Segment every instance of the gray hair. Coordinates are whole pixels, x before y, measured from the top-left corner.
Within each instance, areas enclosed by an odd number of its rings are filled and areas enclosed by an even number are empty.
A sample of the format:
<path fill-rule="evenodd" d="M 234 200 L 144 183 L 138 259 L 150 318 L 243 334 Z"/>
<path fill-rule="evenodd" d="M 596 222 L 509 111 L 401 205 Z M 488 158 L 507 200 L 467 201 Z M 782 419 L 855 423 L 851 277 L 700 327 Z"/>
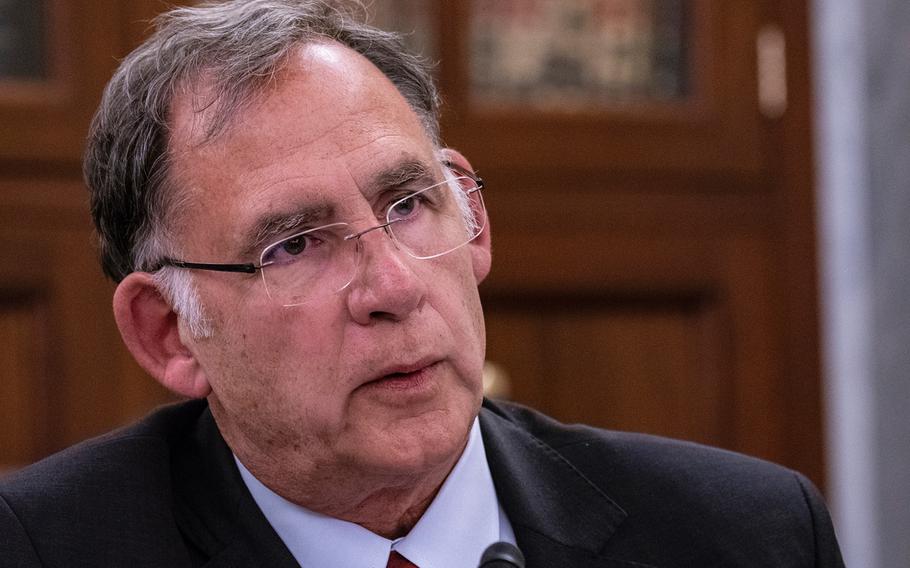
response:
<path fill-rule="evenodd" d="M 397 35 L 362 24 L 365 10 L 358 2 L 341 0 L 237 0 L 172 10 L 156 18 L 154 35 L 124 59 L 106 88 L 90 130 L 83 166 L 84 176 L 91 195 L 91 210 L 99 240 L 101 261 L 105 274 L 117 282 L 136 270 L 153 271 L 159 291 L 197 336 L 212 333 L 204 319 L 187 270 L 158 266 L 164 257 L 180 255 L 170 234 L 187 194 L 173 186 L 168 155 L 169 116 L 174 96 L 188 84 L 206 77 L 212 97 L 203 105 L 209 119 L 207 137 L 217 136 L 229 123 L 284 66 L 290 54 L 298 45 L 331 39 L 363 55 L 390 79 L 422 122 L 430 140 L 438 146 L 438 94 L 423 60 L 405 51 Z"/>

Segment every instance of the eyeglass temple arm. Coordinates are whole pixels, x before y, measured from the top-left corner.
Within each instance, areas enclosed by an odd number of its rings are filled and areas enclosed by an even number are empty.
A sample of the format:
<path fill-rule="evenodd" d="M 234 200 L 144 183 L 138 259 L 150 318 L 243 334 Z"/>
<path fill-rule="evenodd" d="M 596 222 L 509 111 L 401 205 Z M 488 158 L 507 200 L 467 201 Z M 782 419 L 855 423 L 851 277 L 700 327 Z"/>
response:
<path fill-rule="evenodd" d="M 476 173 L 450 161 L 442 161 L 443 165 L 459 174 L 470 178 L 477 184 L 477 188 L 473 189 L 471 192 L 484 188 L 484 181 Z"/>
<path fill-rule="evenodd" d="M 189 262 L 166 258 L 160 264 L 156 269 L 166 266 L 191 269 L 197 269 L 224 272 L 243 273 L 251 274 L 257 272 L 261 267 L 251 263 L 237 264 L 223 264 L 201 263 Z"/>

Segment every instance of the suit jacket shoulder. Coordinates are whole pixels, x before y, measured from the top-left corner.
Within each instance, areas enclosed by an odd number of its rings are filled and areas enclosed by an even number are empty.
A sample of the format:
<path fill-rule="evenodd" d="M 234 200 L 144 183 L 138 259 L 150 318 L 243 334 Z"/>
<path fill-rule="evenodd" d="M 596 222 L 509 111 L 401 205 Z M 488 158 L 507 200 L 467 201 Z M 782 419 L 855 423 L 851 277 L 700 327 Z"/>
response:
<path fill-rule="evenodd" d="M 137 424 L 69 448 L 0 481 L 0 567 L 97 567 L 118 566 L 168 568 L 199 566 L 213 568 L 266 565 L 280 567 L 298 566 L 243 486 L 229 450 L 222 439 L 204 401 L 193 401 L 163 408 Z"/>
<path fill-rule="evenodd" d="M 774 464 L 719 449 L 647 435 L 609 431 L 578 425 L 564 425 L 533 410 L 512 404 L 487 402 L 481 416 L 488 456 L 500 496 L 519 537 L 519 545 L 528 555 L 545 554 L 552 556 L 558 548 L 573 559 L 564 566 L 843 566 L 829 517 L 816 488 L 802 475 Z"/>
<path fill-rule="evenodd" d="M 172 505 L 169 436 L 175 435 L 193 420 L 193 407 L 178 407 L 156 414 L 135 426 L 76 445 L 31 466 L 0 483 L 0 534 L 4 551 L 12 550 L 27 558 L 40 559 L 40 563 L 24 562 L 24 566 L 89 566 L 120 565 L 124 561 L 135 562 L 137 566 L 148 565 L 140 553 L 157 547 L 173 566 L 183 565 L 187 559 L 178 553 L 184 548 L 174 522 Z M 91 558 L 86 558 L 86 547 L 91 549 Z M 105 546 L 97 540 L 105 540 L 111 546 Z M 0 559 L 0 565 L 6 566 L 6 559 Z"/>

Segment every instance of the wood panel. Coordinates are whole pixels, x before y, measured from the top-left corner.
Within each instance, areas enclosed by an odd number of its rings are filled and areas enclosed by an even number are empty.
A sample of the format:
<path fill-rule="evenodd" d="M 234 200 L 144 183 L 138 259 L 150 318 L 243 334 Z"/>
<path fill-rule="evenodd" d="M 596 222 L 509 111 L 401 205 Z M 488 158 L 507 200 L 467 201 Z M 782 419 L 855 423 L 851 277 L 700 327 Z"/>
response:
<path fill-rule="evenodd" d="M 701 369 L 699 353 L 704 350 L 699 336 L 697 307 L 683 302 L 666 306 L 653 303 L 643 309 L 635 310 L 625 306 L 610 310 L 585 310 L 560 316 L 552 329 L 553 342 L 565 346 L 565 350 L 553 357 L 554 376 L 572 379 L 573 385 L 553 385 L 554 413 L 574 421 L 582 421 L 601 412 L 597 425 L 609 428 L 628 429 L 690 439 L 724 446 L 726 430 L 723 426 L 722 382 L 716 372 L 711 373 Z"/>
<path fill-rule="evenodd" d="M 813 144 L 815 135 L 811 89 L 812 65 L 807 31 L 810 27 L 810 13 L 806 2 L 775 2 L 765 5 L 765 19 L 779 25 L 787 39 L 787 59 L 789 98 L 787 113 L 783 120 L 773 122 L 767 145 L 772 163 L 777 165 L 774 182 L 778 190 L 776 208 L 778 221 L 774 255 L 780 259 L 780 268 L 776 271 L 778 287 L 782 294 L 782 362 L 792 380 L 785 387 L 783 428 L 796 440 L 789 448 L 785 462 L 801 471 L 818 471 L 816 481 L 821 484 L 824 480 L 821 469 L 824 460 L 823 403 L 819 332 L 818 269 L 816 219 L 816 197 L 814 173 Z"/>
<path fill-rule="evenodd" d="M 55 434 L 53 426 L 54 405 L 49 402 L 52 388 L 51 375 L 54 365 L 53 357 L 48 348 L 54 341 L 48 283 L 41 258 L 47 250 L 40 244 L 28 242 L 7 231 L 5 222 L 0 235 L 0 433 L 0 468 L 7 469 L 28 463 L 50 451 Z"/>
<path fill-rule="evenodd" d="M 0 80 L 0 156 L 0 163 L 6 162 L 8 168 L 22 169 L 26 164 L 33 169 L 38 162 L 47 171 L 59 172 L 78 167 L 87 128 L 103 86 L 116 64 L 114 54 L 120 51 L 120 3 L 113 0 L 48 0 L 45 19 L 49 76 L 40 80 Z"/>
<path fill-rule="evenodd" d="M 707 235 L 682 239 L 670 228 L 664 237 L 646 231 L 555 235 L 497 232 L 494 215 L 494 272 L 482 288 L 488 323 L 488 358 L 503 367 L 511 378 L 513 399 L 547 410 L 561 419 L 647 432 L 708 443 L 778 461 L 786 461 L 795 443 L 783 426 L 788 376 L 780 361 L 781 330 L 776 319 L 771 249 L 765 234 Z"/>
<path fill-rule="evenodd" d="M 507 371 L 515 384 L 513 395 L 568 422 L 581 422 L 607 428 L 653 433 L 728 447 L 732 446 L 730 369 L 719 366 L 721 338 L 717 311 L 712 301 L 695 298 L 640 301 L 555 298 L 532 303 L 543 306 L 530 315 L 520 303 L 493 302 L 486 314 L 490 336 L 489 358 Z"/>
<path fill-rule="evenodd" d="M 10 365 L 0 365 L 0 378 L 7 406 L 19 410 L 2 419 L 19 425 L 8 430 L 23 434 L 0 457 L 0 465 L 27 463 L 61 448 L 124 423 L 144 413 L 151 406 L 169 398 L 129 361 L 114 323 L 111 308 L 112 285 L 103 278 L 97 262 L 87 207 L 87 193 L 79 182 L 7 178 L 0 181 L 0 308 L 4 337 L 3 359 Z"/>
<path fill-rule="evenodd" d="M 137 418 L 156 405 L 173 399 L 144 374 L 123 347 L 111 313 L 112 284 L 103 279 L 96 257 L 88 210 L 88 195 L 81 181 L 80 160 L 88 125 L 106 83 L 118 62 L 147 32 L 149 19 L 167 5 L 157 0 L 47 0 L 44 25 L 49 57 L 47 77 L 31 80 L 0 80 L 0 287 L 0 397 L 0 469 L 26 464 L 64 447 Z"/>
<path fill-rule="evenodd" d="M 0 379 L 0 471 L 17 467 L 30 462 L 46 453 L 52 444 L 48 429 L 50 414 L 47 403 L 50 377 L 46 367 L 48 360 L 45 351 L 49 339 L 43 335 L 47 329 L 46 307 L 39 298 L 27 291 L 5 288 L 0 291 L 0 365 L 3 375 Z"/>

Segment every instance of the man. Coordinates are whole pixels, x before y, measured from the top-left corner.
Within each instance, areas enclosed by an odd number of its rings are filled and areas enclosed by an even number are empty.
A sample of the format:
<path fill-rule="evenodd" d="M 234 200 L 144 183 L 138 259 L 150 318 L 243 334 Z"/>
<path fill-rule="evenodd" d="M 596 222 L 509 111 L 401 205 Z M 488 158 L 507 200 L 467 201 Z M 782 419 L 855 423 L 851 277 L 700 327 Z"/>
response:
<path fill-rule="evenodd" d="M 154 379 L 192 401 L 160 410 L 138 425 L 77 446 L 27 469 L 0 484 L 0 566 L 187 566 L 474 567 L 489 543 L 515 542 L 533 567 L 750 566 L 842 566 L 828 515 L 815 489 L 800 475 L 757 460 L 689 444 L 560 424 L 525 408 L 481 400 L 481 376 L 486 338 L 477 287 L 491 269 L 490 232 L 479 180 L 462 154 L 439 146 L 436 91 L 419 61 L 402 53 L 394 37 L 359 24 L 339 6 L 321 2 L 255 0 L 173 11 L 158 22 L 158 33 L 125 60 L 108 87 L 93 125 L 85 166 L 105 272 L 118 282 L 113 308 L 125 345 Z"/>

